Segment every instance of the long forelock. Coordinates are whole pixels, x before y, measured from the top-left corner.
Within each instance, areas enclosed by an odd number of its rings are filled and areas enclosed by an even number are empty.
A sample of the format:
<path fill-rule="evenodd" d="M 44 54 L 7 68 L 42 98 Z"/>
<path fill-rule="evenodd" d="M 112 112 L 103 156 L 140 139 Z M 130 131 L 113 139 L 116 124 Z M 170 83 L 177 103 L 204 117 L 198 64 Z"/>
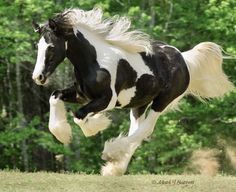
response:
<path fill-rule="evenodd" d="M 129 52 L 133 53 L 146 52 L 146 54 L 152 54 L 152 49 L 150 37 L 146 34 L 138 30 L 134 30 L 130 31 L 131 22 L 129 18 L 125 17 L 114 16 L 107 19 L 103 19 L 103 11 L 99 8 L 95 8 L 89 11 L 85 11 L 80 9 L 68 9 L 63 12 L 59 14 L 55 17 L 56 20 L 62 27 L 67 28 L 71 27 L 74 28 L 79 26 L 86 28 L 91 31 L 103 37 L 105 41 L 111 44 L 119 47 Z"/>

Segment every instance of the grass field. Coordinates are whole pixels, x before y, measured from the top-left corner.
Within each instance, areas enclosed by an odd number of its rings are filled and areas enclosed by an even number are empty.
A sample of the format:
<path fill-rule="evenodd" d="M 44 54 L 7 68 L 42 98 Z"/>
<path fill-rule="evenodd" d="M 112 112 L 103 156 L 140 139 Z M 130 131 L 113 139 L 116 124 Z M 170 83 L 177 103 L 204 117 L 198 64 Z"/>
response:
<path fill-rule="evenodd" d="M 52 192 L 106 192 L 154 192 L 158 191 L 163 192 L 183 192 L 187 191 L 194 192 L 236 192 L 236 177 L 224 176 L 209 177 L 197 175 L 148 175 L 127 175 L 120 177 L 103 177 L 99 175 L 64 174 L 39 172 L 33 173 L 26 173 L 6 171 L 0 171 L 0 192 L 35 192 L 35 191 Z"/>

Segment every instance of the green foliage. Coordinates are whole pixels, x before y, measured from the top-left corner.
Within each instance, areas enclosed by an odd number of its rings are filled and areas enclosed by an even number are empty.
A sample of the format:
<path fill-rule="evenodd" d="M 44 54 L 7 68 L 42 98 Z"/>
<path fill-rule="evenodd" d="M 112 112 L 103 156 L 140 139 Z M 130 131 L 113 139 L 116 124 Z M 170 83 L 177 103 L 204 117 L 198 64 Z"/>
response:
<path fill-rule="evenodd" d="M 40 118 L 36 116 L 22 128 L 23 127 L 19 126 L 20 119 L 22 119 L 22 115 L 18 115 L 18 116 L 10 120 L 8 124 L 5 124 L 5 131 L 0 131 L 0 147 L 1 155 L 0 164 L 0 168 L 14 168 L 23 169 L 24 165 L 22 159 L 22 140 L 28 145 L 27 149 L 29 156 L 29 160 L 32 165 L 30 168 L 31 172 L 36 169 L 37 171 L 37 166 L 33 160 L 33 156 L 34 152 L 44 149 L 51 153 L 58 154 L 62 153 L 68 156 L 71 152 L 70 149 L 66 148 L 62 145 L 60 143 L 56 142 L 52 135 L 49 133 L 39 129 L 39 127 L 44 126 L 48 126 L 40 122 Z M 13 164 L 16 167 L 12 167 Z"/>

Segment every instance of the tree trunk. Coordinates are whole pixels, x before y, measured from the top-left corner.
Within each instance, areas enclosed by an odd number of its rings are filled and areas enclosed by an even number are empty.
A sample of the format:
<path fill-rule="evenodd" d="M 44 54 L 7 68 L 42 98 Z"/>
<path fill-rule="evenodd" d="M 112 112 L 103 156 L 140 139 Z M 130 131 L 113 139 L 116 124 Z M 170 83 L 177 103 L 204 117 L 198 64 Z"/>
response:
<path fill-rule="evenodd" d="M 24 129 L 25 127 L 25 120 L 23 108 L 23 102 L 21 84 L 21 76 L 20 65 L 18 62 L 16 65 L 16 76 L 17 94 L 17 110 L 19 114 L 18 117 L 20 117 L 20 120 L 18 122 L 18 128 L 20 129 Z M 25 172 L 29 170 L 28 159 L 27 147 L 26 140 L 22 140 L 21 145 L 21 151 L 23 162 Z"/>
<path fill-rule="evenodd" d="M 156 22 L 156 18 L 154 17 L 156 17 L 155 6 L 155 0 L 150 0 L 149 3 L 151 11 L 151 15 L 150 28 L 153 28 L 154 27 Z"/>
<path fill-rule="evenodd" d="M 165 22 L 164 32 L 166 33 L 169 27 L 169 23 L 170 23 L 173 11 L 173 2 L 170 0 L 169 2 L 168 0 L 169 6 L 169 11 L 166 23 Z"/>

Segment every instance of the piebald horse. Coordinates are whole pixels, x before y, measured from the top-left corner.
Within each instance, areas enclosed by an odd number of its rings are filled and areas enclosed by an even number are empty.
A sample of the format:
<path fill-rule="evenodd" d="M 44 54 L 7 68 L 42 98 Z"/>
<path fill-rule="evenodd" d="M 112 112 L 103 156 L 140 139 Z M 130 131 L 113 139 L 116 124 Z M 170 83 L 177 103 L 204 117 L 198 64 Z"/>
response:
<path fill-rule="evenodd" d="M 35 29 L 40 35 L 37 59 L 32 78 L 39 85 L 45 85 L 57 66 L 66 58 L 72 63 L 76 80 L 72 86 L 66 89 L 53 91 L 49 101 L 50 107 L 49 129 L 56 138 L 63 143 L 69 143 L 71 139 L 71 128 L 67 121 L 64 102 L 78 103 L 82 105 L 74 114 L 74 122 L 79 125 L 86 137 L 91 136 L 107 128 L 111 121 L 104 112 L 116 108 L 130 108 L 130 128 L 128 134 L 106 142 L 102 156 L 107 162 L 101 169 L 101 175 L 120 175 L 124 174 L 131 158 L 138 146 L 148 137 L 152 134 L 157 120 L 160 115 L 180 100 L 184 95 L 191 94 L 201 98 L 209 98 L 220 97 L 234 88 L 232 84 L 222 70 L 222 55 L 220 46 L 211 42 L 204 42 L 197 45 L 192 49 L 182 53 L 176 48 L 161 42 L 151 40 L 148 35 L 136 30 L 129 30 L 131 23 L 127 17 L 114 17 L 103 19 L 103 13 L 101 9 L 96 8 L 86 11 L 79 9 L 68 9 L 41 25 L 33 23 Z"/>

